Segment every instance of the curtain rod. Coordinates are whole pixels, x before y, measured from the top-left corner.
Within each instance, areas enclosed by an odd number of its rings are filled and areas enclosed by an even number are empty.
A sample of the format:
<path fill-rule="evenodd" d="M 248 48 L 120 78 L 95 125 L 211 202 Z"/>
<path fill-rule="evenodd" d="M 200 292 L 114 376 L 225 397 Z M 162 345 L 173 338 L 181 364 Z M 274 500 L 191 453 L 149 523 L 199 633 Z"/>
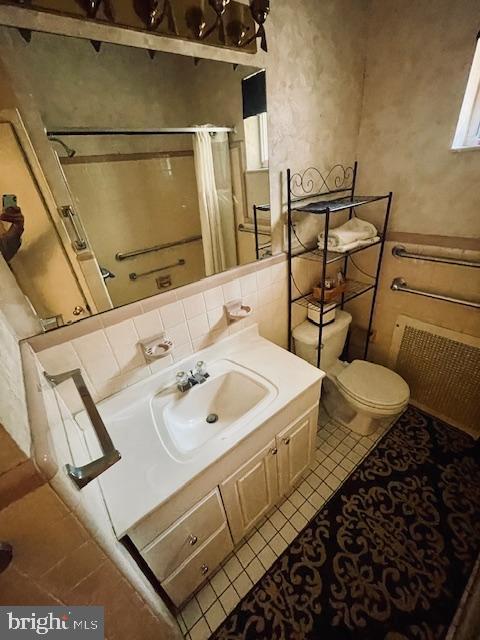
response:
<path fill-rule="evenodd" d="M 107 129 L 85 128 L 69 128 L 50 130 L 46 131 L 49 138 L 57 136 L 96 136 L 123 135 L 130 136 L 153 135 L 165 135 L 188 134 L 193 134 L 204 131 L 211 133 L 227 132 L 235 132 L 235 128 L 229 127 L 197 127 L 175 128 L 143 129 Z"/>

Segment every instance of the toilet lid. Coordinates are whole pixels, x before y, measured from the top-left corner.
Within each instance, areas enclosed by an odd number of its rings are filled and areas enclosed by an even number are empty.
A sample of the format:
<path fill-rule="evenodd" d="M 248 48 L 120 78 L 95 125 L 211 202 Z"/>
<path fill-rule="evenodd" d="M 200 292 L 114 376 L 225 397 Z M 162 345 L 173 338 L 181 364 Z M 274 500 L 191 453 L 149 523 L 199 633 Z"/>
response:
<path fill-rule="evenodd" d="M 355 360 L 338 375 L 337 380 L 339 387 L 347 394 L 361 403 L 374 407 L 400 407 L 408 402 L 410 393 L 407 383 L 396 373 L 380 365 L 360 360 Z"/>

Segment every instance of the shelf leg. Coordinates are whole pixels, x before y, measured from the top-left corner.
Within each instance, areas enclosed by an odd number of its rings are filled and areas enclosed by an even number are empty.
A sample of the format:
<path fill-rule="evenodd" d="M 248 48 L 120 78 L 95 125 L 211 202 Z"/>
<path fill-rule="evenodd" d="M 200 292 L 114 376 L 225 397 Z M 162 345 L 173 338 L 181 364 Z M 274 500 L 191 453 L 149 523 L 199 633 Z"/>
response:
<path fill-rule="evenodd" d="M 374 315 L 380 275 L 381 271 L 384 248 L 388 226 L 391 209 L 393 194 L 391 191 L 389 195 L 382 233 L 382 240 L 380 248 L 375 279 L 375 283 L 368 325 L 364 355 L 364 359 L 367 360 L 369 349 Z"/>
<path fill-rule="evenodd" d="M 319 338 L 317 356 L 317 367 L 320 368 L 321 362 L 322 341 L 323 335 L 323 322 L 325 298 L 325 286 L 327 262 L 328 238 L 330 223 L 330 211 L 327 207 L 325 218 L 324 237 L 324 242 L 322 262 L 321 300 L 320 301 L 319 328 Z"/>

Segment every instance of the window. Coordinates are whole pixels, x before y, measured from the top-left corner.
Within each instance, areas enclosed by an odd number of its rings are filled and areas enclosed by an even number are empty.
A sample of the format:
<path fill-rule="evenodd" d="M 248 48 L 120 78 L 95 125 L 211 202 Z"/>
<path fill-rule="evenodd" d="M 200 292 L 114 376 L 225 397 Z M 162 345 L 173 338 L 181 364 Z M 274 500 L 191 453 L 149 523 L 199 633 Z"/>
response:
<path fill-rule="evenodd" d="M 455 135 L 451 149 L 457 150 L 473 148 L 480 148 L 480 33 L 479 35 L 473 61 L 468 80 L 464 98 Z"/>
<path fill-rule="evenodd" d="M 267 119 L 266 86 L 265 70 L 260 70 L 242 79 L 243 113 L 245 136 L 246 157 L 247 171 L 257 171 L 268 168 L 268 142 Z"/>

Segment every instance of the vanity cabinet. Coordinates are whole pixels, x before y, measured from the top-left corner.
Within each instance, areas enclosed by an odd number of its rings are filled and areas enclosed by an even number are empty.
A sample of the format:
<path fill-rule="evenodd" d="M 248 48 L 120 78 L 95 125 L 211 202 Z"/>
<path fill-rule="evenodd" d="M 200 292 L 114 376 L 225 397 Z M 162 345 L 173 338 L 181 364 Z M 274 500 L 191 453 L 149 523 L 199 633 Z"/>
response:
<path fill-rule="evenodd" d="M 268 443 L 252 455 L 255 450 L 250 440 L 250 454 L 242 458 L 234 448 L 218 472 L 212 470 L 213 482 L 209 486 L 207 494 L 166 528 L 169 521 L 165 508 L 161 506 L 128 534 L 174 604 L 179 608 L 188 598 L 220 565 L 237 544 L 249 533 L 256 523 L 276 505 L 282 495 L 286 495 L 301 480 L 302 476 L 314 459 L 318 406 L 316 405 L 285 428 L 272 430 Z M 174 503 L 178 513 L 182 513 L 181 507 L 188 499 L 189 488 L 175 496 Z M 227 476 L 224 470 L 234 468 L 235 472 Z"/>
<path fill-rule="evenodd" d="M 240 541 L 253 526 L 259 520 L 274 506 L 279 498 L 277 464 L 277 450 L 276 441 L 272 440 L 268 445 L 227 479 L 220 486 L 221 494 L 234 542 Z"/>
<path fill-rule="evenodd" d="M 286 495 L 300 480 L 302 475 L 313 461 L 315 449 L 316 427 L 316 416 L 310 414 L 283 430 L 276 438 L 276 446 L 278 453 L 278 463 L 279 485 L 280 495 Z"/>

